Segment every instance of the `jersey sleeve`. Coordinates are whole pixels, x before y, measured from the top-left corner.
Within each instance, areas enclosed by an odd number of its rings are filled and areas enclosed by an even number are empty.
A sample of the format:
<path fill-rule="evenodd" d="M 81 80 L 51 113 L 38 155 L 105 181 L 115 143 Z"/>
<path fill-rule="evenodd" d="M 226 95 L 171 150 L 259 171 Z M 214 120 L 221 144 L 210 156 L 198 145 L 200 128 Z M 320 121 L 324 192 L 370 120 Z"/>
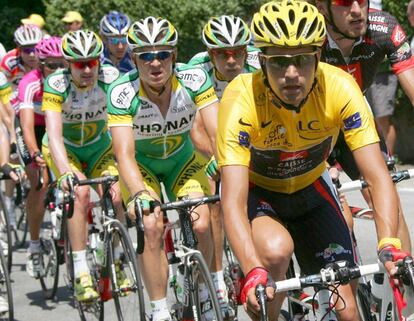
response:
<path fill-rule="evenodd" d="M 367 145 L 379 142 L 379 138 L 375 126 L 374 118 L 358 85 L 350 75 L 344 72 L 344 74 L 337 86 L 334 87 L 336 92 L 328 94 L 332 97 L 337 97 L 333 101 L 337 104 L 336 109 L 339 113 L 339 119 L 340 125 L 345 137 L 346 142 L 350 149 L 352 151 Z"/>
<path fill-rule="evenodd" d="M 184 65 L 181 68 L 177 69 L 177 76 L 181 82 L 190 94 L 198 109 L 204 108 L 213 103 L 218 101 L 211 78 L 208 74 L 206 70 L 200 67 L 195 67 Z"/>
<path fill-rule="evenodd" d="M 137 71 L 133 71 L 126 74 L 109 86 L 108 93 L 108 101 L 107 105 L 108 109 L 108 127 L 124 126 L 133 127 L 133 119 L 140 105 L 140 100 L 138 96 L 139 88 L 139 80 Z"/>
<path fill-rule="evenodd" d="M 44 86 L 42 102 L 42 111 L 51 111 L 62 112 L 62 105 L 66 99 L 68 90 L 70 85 L 65 71 L 58 70 L 47 77 L 44 82 Z"/>
<path fill-rule="evenodd" d="M 218 166 L 235 165 L 240 165 L 249 166 L 250 160 L 250 143 L 255 131 L 257 120 L 253 111 L 255 104 L 247 93 L 250 90 L 247 84 L 250 82 L 244 82 L 242 77 L 238 76 L 229 84 L 225 90 L 221 100 L 218 115 L 217 141 L 218 157 Z M 248 75 L 247 79 L 251 79 L 251 75 Z"/>
<path fill-rule="evenodd" d="M 30 74 L 26 74 L 20 81 L 18 87 L 18 93 L 19 109 L 34 109 L 33 101 L 36 93 L 36 89 L 40 88 L 39 87 L 39 83 L 35 82 L 29 80 L 31 76 Z"/>
<path fill-rule="evenodd" d="M 6 75 L 2 72 L 0 70 L 0 101 L 4 104 L 8 104 L 10 100 L 10 96 L 12 92 L 11 84 L 8 81 Z"/>
<path fill-rule="evenodd" d="M 386 21 L 388 21 L 388 32 L 384 41 L 379 42 L 384 45 L 386 54 L 391 64 L 392 69 L 395 74 L 398 74 L 406 70 L 414 67 L 414 58 L 413 58 L 409 42 L 405 32 L 402 26 L 400 25 L 395 17 L 387 13 L 383 12 L 383 16 Z M 374 22 L 370 21 L 370 24 L 376 24 L 375 20 Z"/>

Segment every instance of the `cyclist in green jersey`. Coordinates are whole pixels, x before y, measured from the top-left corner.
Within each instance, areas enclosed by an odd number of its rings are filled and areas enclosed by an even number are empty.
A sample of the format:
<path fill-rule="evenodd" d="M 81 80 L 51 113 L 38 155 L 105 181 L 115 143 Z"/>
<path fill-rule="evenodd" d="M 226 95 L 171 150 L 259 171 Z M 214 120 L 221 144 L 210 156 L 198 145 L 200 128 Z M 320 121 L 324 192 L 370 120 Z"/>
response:
<path fill-rule="evenodd" d="M 135 218 L 134 205 L 137 200 L 144 208 L 145 246 L 144 252 L 140 257 L 143 278 L 150 297 L 153 321 L 170 320 L 166 297 L 167 278 L 168 274 L 166 257 L 162 248 L 163 219 L 158 206 L 153 213 L 149 213 L 149 201 L 162 198 L 160 184 L 164 185 L 167 196 L 171 201 L 185 196 L 196 197 L 211 193 L 204 172 L 205 160 L 201 154 L 194 150 L 189 134 L 196 113 L 200 114 L 205 123 L 210 142 L 215 146 L 215 132 L 217 120 L 217 98 L 207 73 L 204 69 L 183 64 L 175 68 L 178 35 L 176 29 L 168 20 L 162 18 L 148 17 L 132 24 L 127 37 L 135 65 L 137 69 L 125 74 L 110 87 L 108 95 L 108 119 L 114 143 L 114 149 L 118 162 L 121 176 L 126 186 L 123 196 L 130 197 L 128 208 L 130 217 Z M 211 261 L 212 246 L 211 242 L 210 217 L 208 205 L 197 207 L 197 218 L 194 222 L 194 227 L 199 243 L 199 247 L 207 262 Z M 200 284 L 201 294 L 207 300 L 207 290 Z M 211 312 L 205 309 L 205 315 Z"/>
<path fill-rule="evenodd" d="M 106 93 L 110 83 L 114 82 L 119 76 L 119 71 L 112 66 L 100 65 L 99 58 L 103 48 L 102 42 L 98 35 L 90 31 L 79 30 L 67 33 L 63 36 L 61 48 L 63 56 L 69 64 L 68 68 L 59 70 L 47 77 L 44 83 L 44 90 L 42 104 L 42 109 L 45 113 L 46 125 L 47 132 L 42 141 L 42 152 L 49 167 L 58 179 L 58 186 L 66 191 L 76 178 L 81 179 L 99 177 L 108 173 L 112 175 L 118 175 L 112 150 L 112 142 L 107 127 L 107 104 Z M 90 196 L 89 186 L 76 186 L 75 191 L 76 200 L 73 217 L 68 221 L 69 227 L 69 237 L 72 249 L 75 281 L 75 295 L 78 301 L 86 301 L 95 299 L 99 296 L 93 284 L 86 258 L 87 213 Z M 111 193 L 116 210 L 117 218 L 123 222 L 123 210 L 119 187 L 119 183 L 113 185 Z M 123 275 L 119 281 L 121 286 L 126 286 L 126 279 Z"/>

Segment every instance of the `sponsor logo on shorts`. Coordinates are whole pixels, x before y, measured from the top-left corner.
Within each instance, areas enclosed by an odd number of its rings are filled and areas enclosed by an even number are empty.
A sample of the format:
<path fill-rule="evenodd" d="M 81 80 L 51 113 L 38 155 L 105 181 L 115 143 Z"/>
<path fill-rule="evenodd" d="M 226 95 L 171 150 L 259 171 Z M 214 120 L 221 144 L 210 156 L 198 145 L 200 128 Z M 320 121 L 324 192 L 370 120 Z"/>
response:
<path fill-rule="evenodd" d="M 328 247 L 321 252 L 316 253 L 315 257 L 320 258 L 322 257 L 325 260 L 329 262 L 333 262 L 337 260 L 336 256 L 338 255 L 345 254 L 351 255 L 353 251 L 345 249 L 344 247 L 339 244 L 335 243 L 330 243 Z"/>

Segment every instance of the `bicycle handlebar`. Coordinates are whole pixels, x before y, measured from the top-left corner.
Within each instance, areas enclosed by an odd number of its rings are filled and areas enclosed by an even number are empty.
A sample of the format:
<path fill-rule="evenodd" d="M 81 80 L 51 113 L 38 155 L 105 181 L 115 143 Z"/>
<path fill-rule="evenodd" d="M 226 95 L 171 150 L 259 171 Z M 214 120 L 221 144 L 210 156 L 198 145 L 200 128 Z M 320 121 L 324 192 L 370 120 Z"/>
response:
<path fill-rule="evenodd" d="M 107 184 L 108 183 L 116 182 L 120 179 L 119 178 L 118 176 L 111 175 L 108 175 L 104 176 L 95 178 L 80 180 L 75 180 L 74 185 L 82 186 L 87 185 Z"/>
<path fill-rule="evenodd" d="M 160 206 L 162 211 L 165 211 L 179 209 L 188 208 L 202 204 L 213 203 L 220 201 L 220 195 L 213 195 L 211 196 L 205 196 L 197 198 L 185 199 L 181 199 L 183 200 L 167 203 L 161 204 Z"/>
<path fill-rule="evenodd" d="M 370 185 L 364 180 L 357 180 L 349 182 L 341 184 L 340 185 L 339 189 L 338 187 L 338 192 L 347 192 L 361 190 L 368 187 Z M 398 183 L 404 180 L 410 179 L 414 177 L 414 169 L 406 169 L 408 170 L 404 170 L 390 173 L 391 178 L 394 183 Z"/>

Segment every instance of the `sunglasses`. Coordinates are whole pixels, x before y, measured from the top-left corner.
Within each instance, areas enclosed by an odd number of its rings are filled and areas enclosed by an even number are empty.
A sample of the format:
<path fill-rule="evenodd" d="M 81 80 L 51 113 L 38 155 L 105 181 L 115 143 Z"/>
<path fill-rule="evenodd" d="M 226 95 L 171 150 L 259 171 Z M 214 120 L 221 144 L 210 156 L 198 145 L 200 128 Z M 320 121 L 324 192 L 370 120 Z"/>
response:
<path fill-rule="evenodd" d="M 269 66 L 274 68 L 285 69 L 292 65 L 298 68 L 302 69 L 315 64 L 316 58 L 316 51 L 311 53 L 307 53 L 295 55 L 268 55 L 262 54 L 260 55 L 266 59 Z"/>
<path fill-rule="evenodd" d="M 65 68 L 65 67 L 64 63 L 56 62 L 58 63 L 46 62 L 42 62 L 42 65 L 46 67 L 51 70 L 55 70 L 61 68 Z"/>
<path fill-rule="evenodd" d="M 35 47 L 22 47 L 24 48 L 20 48 L 20 49 L 23 53 L 28 54 L 35 53 Z"/>
<path fill-rule="evenodd" d="M 109 37 L 108 40 L 112 45 L 125 44 L 127 43 L 127 41 L 126 37 L 121 37 L 123 38 L 117 37 Z"/>
<path fill-rule="evenodd" d="M 76 61 L 72 62 L 72 64 L 76 69 L 80 69 L 81 70 L 86 68 L 87 66 L 90 70 L 91 69 L 99 65 L 99 59 L 93 59 L 95 60 L 81 61 Z"/>
<path fill-rule="evenodd" d="M 360 6 L 364 5 L 367 1 L 367 0 L 331 0 L 331 5 L 336 6 L 350 7 L 356 1 Z"/>
<path fill-rule="evenodd" d="M 210 51 L 216 58 L 223 59 L 227 59 L 231 57 L 236 58 L 241 58 L 245 55 L 246 51 L 246 48 L 244 47 L 240 47 L 242 48 L 234 49 L 211 49 Z"/>
<path fill-rule="evenodd" d="M 163 50 L 161 51 L 153 51 L 147 52 L 135 53 L 136 56 L 141 60 L 145 62 L 151 62 L 156 59 L 160 61 L 163 61 L 171 57 L 173 50 Z"/>

